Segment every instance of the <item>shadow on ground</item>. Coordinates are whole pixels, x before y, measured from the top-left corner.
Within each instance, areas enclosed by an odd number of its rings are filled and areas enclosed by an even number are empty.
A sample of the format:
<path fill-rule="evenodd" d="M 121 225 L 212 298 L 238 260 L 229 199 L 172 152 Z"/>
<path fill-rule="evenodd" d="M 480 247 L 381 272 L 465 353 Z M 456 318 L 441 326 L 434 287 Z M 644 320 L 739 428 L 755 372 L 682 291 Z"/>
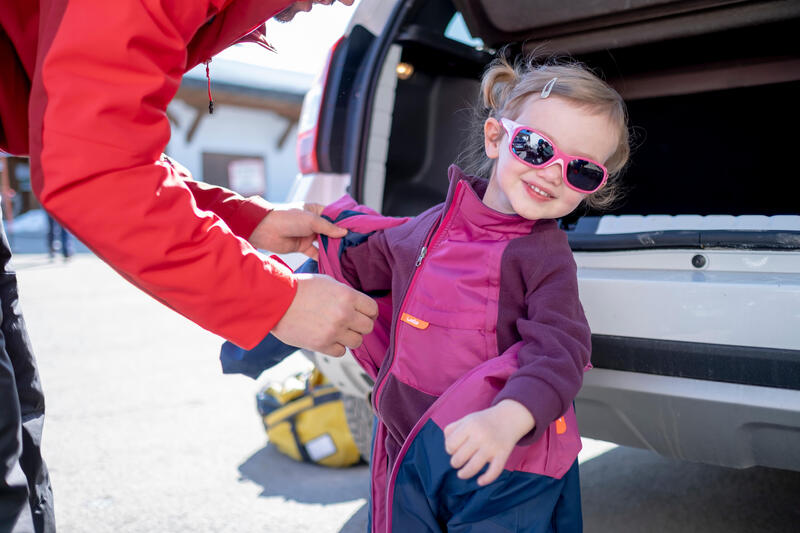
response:
<path fill-rule="evenodd" d="M 367 533 L 368 517 L 368 505 L 366 502 L 351 518 L 342 528 L 338 533 Z"/>
<path fill-rule="evenodd" d="M 327 504 L 350 501 L 368 497 L 369 471 L 367 464 L 342 469 L 325 467 L 307 463 L 299 463 L 282 454 L 273 446 L 268 445 L 255 453 L 239 466 L 239 472 L 243 478 L 262 486 L 262 497 L 278 496 L 304 503 Z"/>
<path fill-rule="evenodd" d="M 303 503 L 322 504 L 332 504 L 368 498 L 369 488 L 369 468 L 366 464 L 341 469 L 325 467 L 307 463 L 299 463 L 282 454 L 273 446 L 268 445 L 255 453 L 239 466 L 241 477 L 257 484 L 262 487 L 261 497 L 277 496 Z M 344 533 L 362 533 L 366 530 L 367 516 L 367 505 L 365 504 L 351 518 L 340 531 Z"/>
<path fill-rule="evenodd" d="M 642 531 L 691 533 L 696 532 L 759 533 L 799 531 L 795 527 L 800 523 L 800 473 L 763 468 L 739 470 L 667 459 L 645 450 L 621 447 L 581 464 L 581 484 L 585 533 L 638 533 Z"/>

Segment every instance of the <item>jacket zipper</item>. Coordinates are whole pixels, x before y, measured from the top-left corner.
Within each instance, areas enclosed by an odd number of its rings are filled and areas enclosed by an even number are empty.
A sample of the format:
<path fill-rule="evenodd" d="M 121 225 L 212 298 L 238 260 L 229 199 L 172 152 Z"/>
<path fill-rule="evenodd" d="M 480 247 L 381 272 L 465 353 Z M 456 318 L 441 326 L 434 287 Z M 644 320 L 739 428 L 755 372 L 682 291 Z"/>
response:
<path fill-rule="evenodd" d="M 427 251 L 427 247 L 423 246 L 421 250 L 420 254 L 415 264 L 416 267 L 420 267 L 425 256 Z"/>
<path fill-rule="evenodd" d="M 463 185 L 462 181 L 457 184 L 453 197 L 453 200 L 445 213 L 437 222 L 433 224 L 423 244 L 415 264 L 415 269 L 408 286 L 404 294 L 396 316 L 401 316 L 405 307 L 407 298 L 411 294 L 415 282 L 420 274 L 424 259 L 429 249 L 433 248 L 442 229 L 446 227 L 454 211 L 454 207 L 458 201 Z M 381 393 L 384 386 L 394 364 L 397 350 L 397 341 L 399 334 L 400 326 L 402 322 L 398 319 L 396 322 L 394 334 L 394 344 L 391 356 L 389 367 L 383 377 L 375 386 L 373 395 L 373 408 L 378 411 L 380 393 Z"/>
<path fill-rule="evenodd" d="M 423 262 L 429 248 L 434 246 L 442 228 L 447 227 L 463 185 L 460 181 L 456 186 L 452 202 L 445 213 L 432 226 L 420 250 L 415 266 L 415 270 L 403 295 L 401 303 L 398 309 L 397 317 L 402 316 L 408 296 L 412 293 L 414 284 L 420 273 Z M 380 381 L 375 384 L 372 398 L 374 411 L 378 413 L 380 394 L 390 374 L 395 361 L 395 357 L 397 350 L 397 343 L 401 322 L 398 317 L 396 322 L 394 334 L 394 343 L 389 367 Z M 394 475 L 396 465 L 387 465 L 387 479 L 392 479 Z M 394 491 L 390 488 L 386 493 L 385 509 L 390 509 L 389 496 Z M 391 525 L 389 521 L 388 527 L 391 532 Z"/>

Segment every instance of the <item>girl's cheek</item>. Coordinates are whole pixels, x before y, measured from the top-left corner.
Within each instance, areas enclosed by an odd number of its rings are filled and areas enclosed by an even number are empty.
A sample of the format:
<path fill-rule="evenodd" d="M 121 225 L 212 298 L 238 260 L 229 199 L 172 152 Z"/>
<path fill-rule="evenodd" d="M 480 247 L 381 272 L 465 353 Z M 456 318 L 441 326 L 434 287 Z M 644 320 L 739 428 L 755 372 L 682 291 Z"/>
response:
<path fill-rule="evenodd" d="M 553 218 L 557 218 L 560 216 L 564 216 L 568 214 L 578 207 L 578 206 L 588 195 L 583 194 L 575 192 L 570 189 L 568 193 L 562 196 L 562 204 L 564 213 L 556 216 Z"/>
<path fill-rule="evenodd" d="M 572 209 L 576 208 L 584 199 L 588 197 L 588 194 L 579 193 L 565 186 L 566 192 L 565 197 L 564 197 L 568 204 L 572 206 Z"/>

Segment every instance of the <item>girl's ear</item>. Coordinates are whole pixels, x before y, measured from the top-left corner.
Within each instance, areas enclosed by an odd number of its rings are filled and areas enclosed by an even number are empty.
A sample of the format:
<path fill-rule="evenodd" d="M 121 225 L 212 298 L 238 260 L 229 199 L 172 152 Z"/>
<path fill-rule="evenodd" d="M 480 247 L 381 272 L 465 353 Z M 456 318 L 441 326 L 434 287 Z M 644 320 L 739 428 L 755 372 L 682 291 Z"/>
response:
<path fill-rule="evenodd" d="M 484 132 L 485 154 L 491 159 L 497 159 L 499 156 L 499 146 L 503 136 L 503 129 L 499 121 L 493 118 L 488 118 L 484 124 Z"/>

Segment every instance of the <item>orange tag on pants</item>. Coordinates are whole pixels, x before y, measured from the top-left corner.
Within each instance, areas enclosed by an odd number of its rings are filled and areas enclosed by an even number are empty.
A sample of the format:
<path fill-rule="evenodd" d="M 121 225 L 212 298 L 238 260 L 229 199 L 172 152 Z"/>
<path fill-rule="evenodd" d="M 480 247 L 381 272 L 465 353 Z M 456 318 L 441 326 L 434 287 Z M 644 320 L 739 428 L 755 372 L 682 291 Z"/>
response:
<path fill-rule="evenodd" d="M 400 320 L 418 329 L 426 329 L 430 324 L 427 322 L 412 316 L 407 313 L 402 313 Z"/>

